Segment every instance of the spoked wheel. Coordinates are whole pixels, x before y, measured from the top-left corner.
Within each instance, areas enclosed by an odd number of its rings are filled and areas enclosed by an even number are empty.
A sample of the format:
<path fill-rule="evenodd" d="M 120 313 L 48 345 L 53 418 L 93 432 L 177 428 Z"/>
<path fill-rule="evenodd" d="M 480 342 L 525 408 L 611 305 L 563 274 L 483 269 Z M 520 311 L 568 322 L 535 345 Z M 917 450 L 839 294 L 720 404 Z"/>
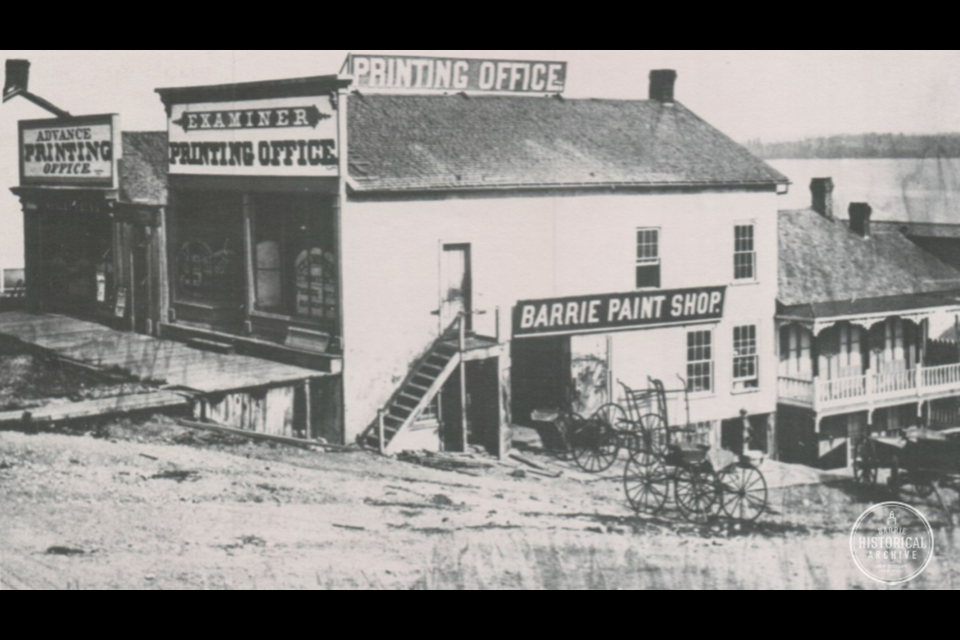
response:
<path fill-rule="evenodd" d="M 720 494 L 719 485 L 716 477 L 709 465 L 679 467 L 675 476 L 675 499 L 678 509 L 683 517 L 690 522 L 697 524 L 704 524 L 720 512 Z"/>
<path fill-rule="evenodd" d="M 600 473 L 606 471 L 616 462 L 620 449 L 618 437 L 614 430 L 599 420 L 593 419 L 586 421 L 573 432 L 570 443 L 571 452 L 573 459 L 579 468 L 588 473 Z"/>
<path fill-rule="evenodd" d="M 640 419 L 640 426 L 643 436 L 643 444 L 645 449 L 656 453 L 660 455 L 665 455 L 668 447 L 667 430 L 667 426 L 659 414 L 647 414 Z"/>
<path fill-rule="evenodd" d="M 901 496 L 903 478 L 901 476 L 901 471 L 899 457 L 895 454 L 891 456 L 890 469 L 890 475 L 887 481 L 888 490 L 893 498 L 899 500 Z"/>
<path fill-rule="evenodd" d="M 929 498 L 935 491 L 935 487 L 936 477 L 929 473 L 919 471 L 914 473 L 910 474 L 910 480 L 917 496 L 923 499 Z"/>
<path fill-rule="evenodd" d="M 593 414 L 592 419 L 600 422 L 609 427 L 629 445 L 631 426 L 625 410 L 621 406 L 614 403 L 609 403 L 602 406 Z"/>
<path fill-rule="evenodd" d="M 867 437 L 861 437 L 856 443 L 854 448 L 853 465 L 854 476 L 857 483 L 863 486 L 872 487 L 876 485 L 878 473 L 879 464 L 876 452 L 875 443 Z"/>
<path fill-rule="evenodd" d="M 662 511 L 669 495 L 670 487 L 670 475 L 664 461 L 663 457 L 648 451 L 641 451 L 631 456 L 626 466 L 624 476 L 624 487 L 627 498 L 631 506 L 637 514 L 655 515 Z"/>
<path fill-rule="evenodd" d="M 732 465 L 720 473 L 719 481 L 721 509 L 727 517 L 744 522 L 754 522 L 763 514 L 767 507 L 768 489 L 764 476 L 759 470 L 748 466 Z"/>
<path fill-rule="evenodd" d="M 559 457 L 564 460 L 573 460 L 572 449 L 573 434 L 581 428 L 586 422 L 584 418 L 578 414 L 570 412 L 563 412 L 557 418 L 554 424 L 562 440 L 564 450 Z"/>

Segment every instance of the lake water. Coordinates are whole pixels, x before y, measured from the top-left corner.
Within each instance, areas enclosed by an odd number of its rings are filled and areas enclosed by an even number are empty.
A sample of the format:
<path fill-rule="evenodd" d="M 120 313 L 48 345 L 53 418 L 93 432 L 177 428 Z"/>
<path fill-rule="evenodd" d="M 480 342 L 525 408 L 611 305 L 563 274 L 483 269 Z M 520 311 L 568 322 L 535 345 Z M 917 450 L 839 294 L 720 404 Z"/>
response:
<path fill-rule="evenodd" d="M 792 180 L 789 194 L 781 198 L 780 209 L 806 208 L 810 205 L 810 180 L 815 177 L 833 177 L 835 185 L 835 215 L 845 219 L 850 202 L 867 202 L 874 208 L 874 220 L 890 220 L 919 222 L 960 223 L 960 159 L 904 159 L 774 160 L 768 162 Z"/>

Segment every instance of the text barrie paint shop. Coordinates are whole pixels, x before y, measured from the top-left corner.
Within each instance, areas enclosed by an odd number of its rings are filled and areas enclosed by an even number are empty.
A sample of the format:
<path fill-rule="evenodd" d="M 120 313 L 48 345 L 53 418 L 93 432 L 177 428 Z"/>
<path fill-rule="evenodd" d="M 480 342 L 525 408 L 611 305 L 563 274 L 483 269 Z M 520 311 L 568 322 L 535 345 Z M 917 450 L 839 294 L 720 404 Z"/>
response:
<path fill-rule="evenodd" d="M 701 289 L 606 295 L 564 299 L 520 302 L 515 311 L 514 331 L 516 335 L 546 333 L 584 331 L 721 319 L 723 312 L 725 297 L 725 287 L 714 287 Z"/>

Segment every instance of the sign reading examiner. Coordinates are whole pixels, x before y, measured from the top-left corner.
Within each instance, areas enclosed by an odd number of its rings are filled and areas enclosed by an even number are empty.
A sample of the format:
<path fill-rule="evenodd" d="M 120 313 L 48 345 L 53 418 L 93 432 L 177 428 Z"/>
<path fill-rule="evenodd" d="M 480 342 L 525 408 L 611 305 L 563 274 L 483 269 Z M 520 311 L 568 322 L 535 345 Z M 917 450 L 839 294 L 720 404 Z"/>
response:
<path fill-rule="evenodd" d="M 692 323 L 719 320 L 723 317 L 726 287 L 706 287 L 694 289 L 647 291 L 519 302 L 514 309 L 513 322 L 513 337 L 573 334 Z"/>
<path fill-rule="evenodd" d="M 340 152 L 338 140 L 339 113 L 329 95 L 303 98 L 266 99 L 232 103 L 172 105 L 169 124 L 169 162 L 171 174 L 205 175 L 335 177 L 339 172 Z"/>

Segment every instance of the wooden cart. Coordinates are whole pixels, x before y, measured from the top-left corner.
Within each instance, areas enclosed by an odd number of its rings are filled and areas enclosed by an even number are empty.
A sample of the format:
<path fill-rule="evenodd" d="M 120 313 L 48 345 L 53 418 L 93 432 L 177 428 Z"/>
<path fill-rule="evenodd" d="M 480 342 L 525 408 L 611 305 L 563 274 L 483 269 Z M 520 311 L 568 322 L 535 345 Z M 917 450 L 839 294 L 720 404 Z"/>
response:
<path fill-rule="evenodd" d="M 855 442 L 853 452 L 853 471 L 858 484 L 871 487 L 879 485 L 880 471 L 889 471 L 885 484 L 896 498 L 900 499 L 910 492 L 923 499 L 936 495 L 941 507 L 949 516 L 949 510 L 940 489 L 949 488 L 960 491 L 960 428 L 937 431 L 913 428 L 890 436 L 869 435 L 861 437 Z"/>

